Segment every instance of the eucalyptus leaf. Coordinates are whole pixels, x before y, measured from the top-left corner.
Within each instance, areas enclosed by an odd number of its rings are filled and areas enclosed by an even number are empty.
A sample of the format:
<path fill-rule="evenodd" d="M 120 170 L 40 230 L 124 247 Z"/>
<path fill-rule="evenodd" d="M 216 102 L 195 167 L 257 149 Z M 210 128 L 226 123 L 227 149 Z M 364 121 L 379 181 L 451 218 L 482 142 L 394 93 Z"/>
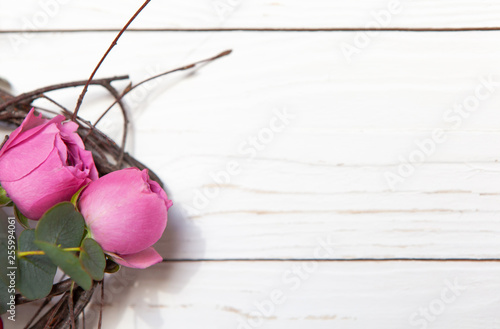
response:
<path fill-rule="evenodd" d="M 81 287 L 86 290 L 89 290 L 92 286 L 92 278 L 82 266 L 78 258 L 74 253 L 75 252 L 61 250 L 61 248 L 53 244 L 42 241 L 35 241 L 36 245 L 42 249 L 45 253 L 52 261 L 55 264 L 70 277 Z"/>
<path fill-rule="evenodd" d="M 106 261 L 104 253 L 100 245 L 94 240 L 90 238 L 88 238 L 83 241 L 80 253 L 80 261 L 83 267 L 84 267 L 94 280 L 101 281 L 104 276 L 104 272 L 106 265 Z"/>
<path fill-rule="evenodd" d="M 57 268 L 49 258 L 45 255 L 27 255 L 29 256 L 18 257 L 18 275 L 16 285 L 17 289 L 27 298 L 32 300 L 42 298 L 48 295 L 52 288 L 54 278 Z M 25 251 L 41 251 L 34 242 L 35 238 L 35 230 L 24 230 L 18 240 L 18 248 L 20 252 Z"/>
<path fill-rule="evenodd" d="M 42 241 L 65 248 L 79 247 L 83 237 L 84 231 L 84 220 L 82 215 L 77 211 L 72 203 L 68 202 L 64 202 L 58 204 L 47 211 L 39 221 L 36 230 L 36 241 Z"/>
<path fill-rule="evenodd" d="M 22 227 L 26 229 L 30 229 L 29 223 L 29 219 L 21 213 L 17 207 L 15 205 L 14 208 L 14 214 L 16 219 Z"/>

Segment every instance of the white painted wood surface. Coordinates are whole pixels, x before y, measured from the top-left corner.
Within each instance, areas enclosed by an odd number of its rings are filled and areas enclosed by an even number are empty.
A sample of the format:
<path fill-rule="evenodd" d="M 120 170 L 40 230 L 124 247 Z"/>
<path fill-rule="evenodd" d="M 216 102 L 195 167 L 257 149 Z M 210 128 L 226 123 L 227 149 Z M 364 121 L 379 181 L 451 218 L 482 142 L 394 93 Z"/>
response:
<path fill-rule="evenodd" d="M 126 100 L 135 121 L 128 150 L 159 173 L 176 205 L 171 209 L 167 231 L 157 246 L 167 262 L 141 272 L 126 270 L 108 284 L 104 328 L 254 328 L 262 321 L 261 328 L 500 328 L 499 268 L 496 262 L 447 262 L 375 261 L 382 258 L 498 258 L 500 247 L 500 148 L 500 105 L 499 32 L 437 33 L 381 33 L 369 36 L 370 43 L 348 58 L 341 51 L 346 44 L 356 46 L 360 33 L 307 32 L 199 33 L 127 32 L 97 74 L 102 77 L 129 73 L 133 81 L 233 48 L 234 53 L 191 74 L 180 73 L 149 84 Z M 372 11 L 387 7 L 388 1 L 322 1 L 304 2 L 226 2 L 238 5 L 230 17 L 221 23 L 210 2 L 156 2 L 134 23 L 135 28 L 246 27 L 364 27 Z M 115 34 L 111 33 L 0 34 L 0 76 L 9 80 L 17 93 L 64 81 L 86 79 Z M 492 1 L 433 2 L 403 3 L 409 7 L 394 17 L 391 26 L 424 27 L 494 26 L 500 9 Z M 86 2 L 68 2 L 43 29 L 118 28 L 140 2 L 136 1 Z M 435 143 L 435 150 L 409 175 L 391 187 L 385 176 L 399 173 L 401 161 L 415 155 L 436 129 L 443 129 L 446 141 Z M 19 19 L 35 14 L 42 2 L 24 6 L 0 0 L 0 30 L 21 29 Z M 91 119 L 109 100 L 101 90 L 92 89 L 82 111 Z M 288 298 L 268 315 L 255 306 L 279 288 Z M 271 137 L 267 135 L 278 110 L 290 113 L 289 123 Z M 222 183 L 213 178 L 232 162 L 240 164 L 240 172 Z M 318 266 L 294 289 L 298 275 L 288 272 L 305 264 Z M 119 137 L 118 113 L 103 121 L 101 128 Z M 54 94 L 61 102 L 73 106 L 77 90 Z M 253 153 L 249 139 L 260 135 L 265 142 Z M 467 288 L 456 293 L 446 288 L 455 282 Z M 473 106 L 475 111 L 453 112 L 457 106 Z M 21 314 L 24 319 L 34 308 L 26 307 Z M 302 259 L 323 259 L 316 263 L 304 263 Z M 478 87 L 480 100 L 476 108 L 474 102 Z M 426 321 L 423 312 L 428 308 L 431 312 Z"/>
<path fill-rule="evenodd" d="M 321 262 L 316 264 L 299 262 L 230 262 L 164 263 L 149 271 L 125 270 L 107 283 L 108 289 L 105 300 L 103 328 L 269 328 L 383 328 L 392 329 L 421 328 L 424 322 L 428 328 L 496 328 L 500 325 L 497 314 L 500 303 L 495 292 L 500 284 L 500 269 L 498 264 L 490 263 L 449 263 L 437 264 L 389 262 L 349 263 Z M 95 322 L 98 308 L 90 306 L 86 325 Z M 302 270 L 303 280 L 293 273 L 295 267 L 304 267 L 311 271 Z M 272 306 L 271 300 L 280 301 Z"/>
<path fill-rule="evenodd" d="M 157 1 L 152 2 L 132 26 L 134 28 L 195 28 L 238 27 L 309 28 L 354 27 L 365 27 L 368 22 L 378 22 L 385 27 L 485 27 L 498 26 L 498 13 L 500 6 L 499 2 L 488 0 L 463 0 L 459 1 L 443 0 L 438 1 L 378 0 L 353 0 L 349 1 L 335 0 L 286 0 L 282 1 L 264 0 L 245 1 L 241 0 L 195 0 L 187 1 L 179 0 Z M 83 1 L 69 0 L 23 0 L 23 5 L 3 0 L 0 4 L 0 29 L 36 30 L 57 29 L 117 29 L 121 28 L 128 19 L 142 3 L 142 0 L 108 0 L 104 1 L 92 0 Z M 398 7 L 398 13 L 388 18 L 381 12 Z"/>

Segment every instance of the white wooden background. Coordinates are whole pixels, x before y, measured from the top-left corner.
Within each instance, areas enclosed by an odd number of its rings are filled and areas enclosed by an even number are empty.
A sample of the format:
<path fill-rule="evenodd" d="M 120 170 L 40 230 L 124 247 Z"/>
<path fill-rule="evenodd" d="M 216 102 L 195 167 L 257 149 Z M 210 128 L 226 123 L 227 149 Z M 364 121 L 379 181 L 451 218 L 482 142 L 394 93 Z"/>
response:
<path fill-rule="evenodd" d="M 282 0 L 220 0 L 164 1 L 154 0 L 131 27 L 148 31 L 126 32 L 97 75 L 101 77 L 129 74 L 133 81 L 231 49 L 234 53 L 191 74 L 179 73 L 151 83 L 127 99 L 134 122 L 128 150 L 156 171 L 165 182 L 175 205 L 171 210 L 167 232 L 157 246 L 166 261 L 144 271 L 126 269 L 106 281 L 104 328 L 288 328 L 385 328 L 437 328 L 500 329 L 500 320 L 500 230 L 500 31 L 446 32 L 362 32 L 218 31 L 153 31 L 169 29 L 268 28 L 313 29 L 374 27 L 374 14 L 393 6 L 391 0 Z M 8 80 L 18 93 L 54 83 L 87 78 L 120 27 L 141 4 L 141 0 L 74 1 L 66 0 L 0 1 L 0 76 Z M 500 2 L 483 0 L 400 1 L 398 12 L 388 15 L 382 27 L 419 28 L 495 27 L 500 24 Z M 445 140 L 434 144 L 435 150 L 414 166 L 414 172 L 394 186 L 387 183 L 387 173 L 397 173 L 401 163 L 420 150 L 415 144 L 431 138 L 435 129 L 441 129 Z M 110 101 L 103 91 L 92 88 L 81 112 L 91 118 Z M 271 137 L 267 130 L 277 111 L 290 113 L 289 123 Z M 238 163 L 241 171 L 220 185 L 210 174 L 224 171 L 229 163 Z M 113 136 L 120 136 L 117 112 L 100 125 Z M 21 328 L 36 307 L 19 308 L 18 321 L 12 328 Z M 260 135 L 266 139 L 252 157 L 247 141 Z M 73 107 L 77 91 L 53 95 Z M 347 58 L 341 49 L 347 45 L 358 46 L 355 54 Z M 89 323 L 95 323 L 95 306 L 88 311 Z M 460 105 L 473 111 L 454 112 Z M 200 195 L 211 193 L 201 205 Z"/>

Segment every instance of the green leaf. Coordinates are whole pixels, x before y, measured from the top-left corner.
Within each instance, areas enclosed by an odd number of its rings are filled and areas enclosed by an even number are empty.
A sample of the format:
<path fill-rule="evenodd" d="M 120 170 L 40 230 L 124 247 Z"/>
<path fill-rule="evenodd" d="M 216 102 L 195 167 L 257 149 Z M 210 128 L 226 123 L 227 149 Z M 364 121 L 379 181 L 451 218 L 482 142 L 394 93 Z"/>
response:
<path fill-rule="evenodd" d="M 86 290 L 89 290 L 92 286 L 92 279 L 88 273 L 84 270 L 78 258 L 73 252 L 69 251 L 65 251 L 53 244 L 42 241 L 35 241 L 36 245 L 42 249 L 45 253 L 52 261 L 55 264 L 70 277 L 81 287 Z"/>
<path fill-rule="evenodd" d="M 80 261 L 83 266 L 91 276 L 95 280 L 99 281 L 103 279 L 104 275 L 104 271 L 106 266 L 106 261 L 104 253 L 100 245 L 94 240 L 90 238 L 88 238 L 83 241 L 80 253 Z"/>
<path fill-rule="evenodd" d="M 54 278 L 57 268 L 46 255 L 31 255 L 30 256 L 18 257 L 18 276 L 16 284 L 17 289 L 27 298 L 32 300 L 42 298 L 48 295 L 52 288 Z M 35 230 L 24 230 L 19 239 L 19 251 L 38 251 L 40 250 L 34 242 L 35 238 Z"/>
<path fill-rule="evenodd" d="M 0 206 L 5 206 L 10 205 L 12 201 L 11 200 L 7 195 L 6 191 L 0 186 Z"/>
<path fill-rule="evenodd" d="M 22 227 L 26 229 L 30 229 L 29 223 L 29 219 L 22 214 L 16 206 L 14 206 L 14 214 L 16 219 Z"/>
<path fill-rule="evenodd" d="M 50 244 L 57 245 L 63 248 L 68 248 L 79 247 L 84 234 L 84 220 L 82 215 L 75 209 L 74 205 L 69 202 L 64 202 L 58 204 L 47 211 L 39 221 L 36 228 L 36 240 L 46 242 Z"/>
<path fill-rule="evenodd" d="M 88 184 L 78 190 L 72 197 L 70 202 L 77 208 L 77 203 L 80 195 L 85 188 Z"/>

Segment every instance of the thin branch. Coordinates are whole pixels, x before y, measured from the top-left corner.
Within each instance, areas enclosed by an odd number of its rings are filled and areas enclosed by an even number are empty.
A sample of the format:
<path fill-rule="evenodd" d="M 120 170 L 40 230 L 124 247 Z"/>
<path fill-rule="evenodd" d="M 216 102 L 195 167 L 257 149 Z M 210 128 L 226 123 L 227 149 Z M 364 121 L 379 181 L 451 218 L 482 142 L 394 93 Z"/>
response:
<path fill-rule="evenodd" d="M 120 99 L 120 95 L 117 90 L 108 83 L 106 87 L 106 84 L 105 86 L 115 99 L 115 104 L 118 103 L 122 113 L 123 119 L 123 128 L 122 139 L 119 156 L 117 162 L 117 166 L 121 166 L 122 163 L 126 140 L 128 133 L 128 126 L 129 122 L 127 113 L 121 98 Z M 94 126 L 97 124 L 96 122 Z"/>
<path fill-rule="evenodd" d="M 146 0 L 143 4 L 129 20 L 125 26 L 121 30 L 115 38 L 112 43 L 99 62 L 92 73 L 84 87 L 78 99 L 73 115 L 72 120 L 75 121 L 77 116 L 77 114 L 83 101 L 83 99 L 87 91 L 90 81 L 92 81 L 97 71 L 107 56 L 114 47 L 121 36 L 129 26 L 146 6 L 152 0 Z"/>
<path fill-rule="evenodd" d="M 74 280 L 71 285 L 68 301 L 68 306 L 71 324 L 71 329 L 76 329 L 75 318 L 74 308 L 73 297 L 73 293 L 75 285 Z"/>
<path fill-rule="evenodd" d="M 38 316 L 45 307 L 50 302 L 52 298 L 51 297 L 49 298 L 45 298 L 44 302 L 42 304 L 37 310 L 30 320 L 29 321 L 24 328 L 24 329 L 28 329 L 33 322 Z"/>
<path fill-rule="evenodd" d="M 217 55 L 207 59 L 201 60 L 185 66 L 164 72 L 160 74 L 156 75 L 144 80 L 133 86 L 129 86 L 123 91 L 121 95 L 115 94 L 110 89 L 110 93 L 112 93 L 115 98 L 115 100 L 101 115 L 94 124 L 95 127 L 104 116 L 108 114 L 111 109 L 118 103 L 122 111 L 123 119 L 124 119 L 123 126 L 123 130 L 122 141 L 120 147 L 120 153 L 117 162 L 117 166 L 121 166 L 125 150 L 126 139 L 128 132 L 128 124 L 129 122 L 127 114 L 122 103 L 123 98 L 129 93 L 133 90 L 141 85 L 159 77 L 176 72 L 190 69 L 194 68 L 198 65 L 202 64 L 206 64 L 228 55 L 233 51 L 231 50 L 227 50 Z M 84 141 L 93 130 L 92 127 L 89 131 L 87 136 L 85 136 Z"/>
<path fill-rule="evenodd" d="M 52 103 L 58 107 L 63 111 L 66 112 L 70 112 L 64 106 L 53 99 L 49 97 L 44 94 L 42 94 L 40 98 L 42 98 L 47 100 Z M 56 114 L 56 115 L 58 114 L 54 112 L 49 110 L 44 110 L 50 113 Z"/>
<path fill-rule="evenodd" d="M 90 301 L 93 294 L 96 288 L 96 285 L 94 284 L 91 289 L 87 291 L 82 289 L 83 288 L 79 287 L 75 290 L 76 300 L 77 300 L 75 304 L 74 309 L 75 317 L 78 318 Z M 70 321 L 71 320 L 66 317 L 65 316 L 65 321 L 57 328 L 64 329 L 70 328 Z"/>
<path fill-rule="evenodd" d="M 77 81 L 57 84 L 41 88 L 25 93 L 23 93 L 17 96 L 13 97 L 9 100 L 3 103 L 0 103 L 0 112 L 5 110 L 8 107 L 24 101 L 31 101 L 39 96 L 44 93 L 56 90 L 68 88 L 81 86 L 86 84 L 89 80 L 83 80 L 81 81 Z M 93 80 L 88 84 L 93 85 L 99 85 L 103 86 L 105 83 L 109 83 L 113 81 L 125 80 L 129 79 L 129 75 L 123 75 L 109 78 L 97 79 Z"/>
<path fill-rule="evenodd" d="M 39 321 L 33 328 L 34 329 L 38 328 L 43 324 L 43 320 L 47 317 L 48 314 L 48 319 L 43 327 L 43 329 L 47 329 L 51 327 L 52 322 L 56 316 L 57 313 L 65 301 L 68 296 L 68 292 L 66 292 L 56 305 L 53 307 L 52 311 L 46 314 L 46 316 L 42 317 Z"/>
<path fill-rule="evenodd" d="M 99 316 L 98 325 L 98 329 L 101 329 L 102 327 L 102 321 L 103 307 L 104 289 L 104 279 L 103 277 L 101 284 L 101 291 L 99 309 Z"/>
<path fill-rule="evenodd" d="M 164 72 L 146 79 L 142 81 L 137 84 L 125 89 L 125 90 L 119 98 L 118 100 L 111 104 L 108 108 L 98 119 L 95 123 L 95 125 L 105 116 L 114 105 L 133 90 L 141 85 L 150 81 L 169 74 L 176 72 L 190 69 L 195 67 L 200 64 L 214 61 L 222 57 L 229 55 L 233 50 L 226 50 L 217 55 L 207 59 L 201 60 L 185 66 Z"/>
<path fill-rule="evenodd" d="M 63 281 L 53 285 L 53 286 L 50 293 L 46 296 L 46 298 L 50 298 L 64 293 L 68 291 L 71 285 L 71 281 L 72 280 L 68 279 Z M 28 299 L 20 294 L 16 294 L 16 305 L 20 305 L 28 303 L 33 302 L 33 300 Z"/>

